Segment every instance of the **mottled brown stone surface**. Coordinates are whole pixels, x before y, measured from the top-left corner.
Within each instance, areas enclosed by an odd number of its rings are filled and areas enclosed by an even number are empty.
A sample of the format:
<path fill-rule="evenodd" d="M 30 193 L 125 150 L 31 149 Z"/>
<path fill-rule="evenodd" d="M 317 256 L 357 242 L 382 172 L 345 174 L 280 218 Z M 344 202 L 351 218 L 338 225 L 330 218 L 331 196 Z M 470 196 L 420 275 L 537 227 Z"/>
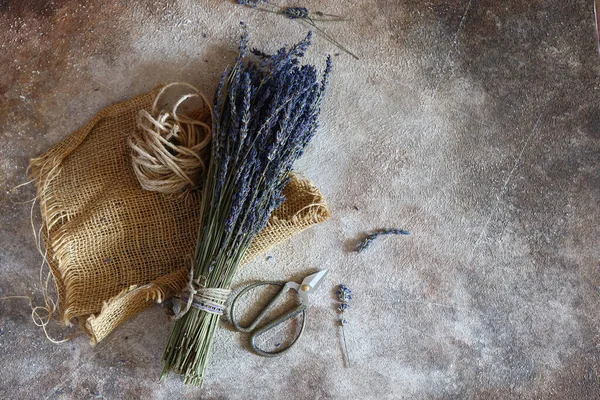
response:
<path fill-rule="evenodd" d="M 307 59 L 320 64 L 327 53 L 339 53 L 322 117 L 322 128 L 296 169 L 311 177 L 328 198 L 333 218 L 271 252 L 272 259 L 259 260 L 241 271 L 237 285 L 257 278 L 288 279 L 318 268 L 330 268 L 328 279 L 310 308 L 306 333 L 295 349 L 279 359 L 258 358 L 245 348 L 245 338 L 224 326 L 218 333 L 205 389 L 185 387 L 177 376 L 159 384 L 160 360 L 171 326 L 158 307 L 143 313 L 94 348 L 83 335 L 66 344 L 52 345 L 32 322 L 26 300 L 0 300 L 0 399 L 83 399 L 87 398 L 326 399 L 471 398 L 600 399 L 600 228 L 600 63 L 591 1 L 376 0 L 358 1 L 304 1 L 308 8 L 355 18 L 354 22 L 324 26 L 362 58 L 356 62 L 319 37 Z M 240 19 L 249 25 L 252 45 L 268 52 L 302 37 L 306 29 L 298 23 L 219 0 L 89 1 L 0 0 L 0 296 L 31 294 L 39 304 L 38 271 L 42 258 L 36 251 L 29 220 L 29 204 L 18 204 L 35 196 L 32 186 L 10 190 L 26 180 L 27 161 L 65 137 L 105 106 L 174 80 L 187 80 L 211 95 L 225 66 L 234 59 Z M 355 291 L 347 333 L 353 366 L 343 369 L 332 288 L 343 281 Z M 393 226 L 408 229 L 412 236 L 382 238 L 360 255 L 350 250 L 366 230 Z M 53 327 L 50 332 L 58 336 L 72 332 Z"/>

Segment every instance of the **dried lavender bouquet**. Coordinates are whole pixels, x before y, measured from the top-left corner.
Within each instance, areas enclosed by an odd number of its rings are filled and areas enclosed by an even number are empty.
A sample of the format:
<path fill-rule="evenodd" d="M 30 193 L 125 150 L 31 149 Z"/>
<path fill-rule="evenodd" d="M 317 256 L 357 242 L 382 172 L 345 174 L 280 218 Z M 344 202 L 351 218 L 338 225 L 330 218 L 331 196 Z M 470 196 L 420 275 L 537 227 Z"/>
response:
<path fill-rule="evenodd" d="M 186 305 L 183 316 L 176 323 L 163 356 L 163 379 L 171 371 L 185 375 L 185 383 L 202 386 L 209 360 L 214 336 L 233 279 L 243 257 L 255 235 L 266 225 L 271 214 L 284 200 L 282 191 L 288 181 L 293 162 L 300 156 L 315 133 L 322 100 L 331 68 L 331 60 L 328 56 L 322 79 L 313 65 L 300 65 L 299 60 L 310 45 L 311 35 L 310 31 L 306 38 L 290 49 L 282 48 L 270 57 L 255 50 L 255 60 L 249 62 L 247 34 L 242 35 L 239 54 L 233 67 L 225 70 L 215 96 L 211 158 L 202 203 L 200 228 L 194 262 L 187 291 L 179 296 Z"/>

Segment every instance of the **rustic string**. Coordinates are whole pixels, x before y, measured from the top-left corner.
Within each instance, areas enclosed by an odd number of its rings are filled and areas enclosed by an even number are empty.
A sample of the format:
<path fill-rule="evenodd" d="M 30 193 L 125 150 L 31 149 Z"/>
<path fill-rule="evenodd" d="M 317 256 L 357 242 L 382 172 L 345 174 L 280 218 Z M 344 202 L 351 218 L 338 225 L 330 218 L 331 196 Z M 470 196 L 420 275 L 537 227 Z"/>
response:
<path fill-rule="evenodd" d="M 50 336 L 47 327 L 52 320 L 56 320 L 55 315 L 58 310 L 58 302 L 53 299 L 49 292 L 50 282 L 54 280 L 51 271 L 49 270 L 44 280 L 44 268 L 47 264 L 47 251 L 42 251 L 41 234 L 42 226 L 36 231 L 33 215 L 33 212 L 37 199 L 38 198 L 23 202 L 12 202 L 15 204 L 25 204 L 31 202 L 30 215 L 30 224 L 33 234 L 37 251 L 42 256 L 42 260 L 39 271 L 39 282 L 42 296 L 45 305 L 33 306 L 33 297 L 25 295 L 17 295 L 0 297 L 0 301 L 15 299 L 21 299 L 28 300 L 31 311 L 31 318 L 36 326 L 41 327 L 47 339 L 51 342 L 57 344 L 66 342 L 85 332 L 82 331 L 77 332 L 63 339 L 56 339 Z M 15 189 L 25 186 L 33 182 L 33 179 L 13 187 L 10 192 L 14 193 Z"/>
<path fill-rule="evenodd" d="M 44 280 L 44 267 L 48 265 L 47 250 L 42 251 L 42 240 L 41 231 L 43 226 L 36 232 L 33 216 L 33 210 L 36 202 L 34 199 L 30 212 L 30 221 L 35 241 L 37 251 L 42 257 L 39 273 L 39 279 L 44 305 L 38 306 L 33 306 L 31 297 L 29 300 L 31 308 L 31 317 L 35 325 L 42 328 L 47 339 L 53 343 L 58 344 L 66 342 L 83 333 L 81 330 L 63 339 L 56 339 L 50 336 L 48 332 L 47 327 L 52 320 L 57 320 L 55 316 L 59 310 L 58 294 L 55 301 L 49 291 L 50 281 L 54 282 L 56 294 L 59 291 L 53 278 L 52 272 L 48 271 Z"/>
<path fill-rule="evenodd" d="M 14 194 L 16 190 L 20 188 L 28 185 L 34 182 L 33 178 L 31 180 L 22 183 L 14 187 L 9 191 Z M 35 201 L 36 197 L 32 198 L 34 199 L 23 201 L 17 201 L 19 202 L 13 201 L 11 197 L 10 199 L 11 203 L 15 205 L 20 205 L 29 203 L 33 201 Z M 28 166 L 26 173 L 26 175 L 29 168 L 29 167 Z"/>
<path fill-rule="evenodd" d="M 212 109 L 206 98 L 198 89 L 186 83 L 174 82 L 163 87 L 157 95 L 154 102 L 150 113 L 145 110 L 139 110 L 137 118 L 138 129 L 134 131 L 127 142 L 132 150 L 132 165 L 137 178 L 143 188 L 147 190 L 168 194 L 179 193 L 186 193 L 199 187 L 207 170 L 209 154 L 209 144 L 211 140 L 211 125 L 178 112 L 180 106 L 191 99 L 199 98 L 203 102 L 202 106 L 210 111 L 212 121 Z M 166 92 L 173 87 L 186 87 L 195 91 L 179 98 L 170 111 L 163 109 L 159 112 L 158 107 L 159 101 Z"/>
<path fill-rule="evenodd" d="M 170 318 L 173 320 L 177 320 L 184 316 L 192 307 L 213 314 L 222 315 L 224 311 L 224 306 L 231 292 L 231 289 L 211 288 L 206 287 L 199 281 L 207 281 L 203 275 L 194 280 L 194 269 L 190 268 L 188 284 L 177 297 L 186 305 L 181 311 L 180 304 L 173 307 L 173 314 Z"/>
<path fill-rule="evenodd" d="M 296 212 L 294 212 L 296 213 L 292 216 L 295 217 L 302 214 L 305 210 L 310 209 L 311 209 L 314 207 L 325 207 L 327 206 L 325 202 L 319 202 L 317 203 L 313 202 L 303 207 Z"/>

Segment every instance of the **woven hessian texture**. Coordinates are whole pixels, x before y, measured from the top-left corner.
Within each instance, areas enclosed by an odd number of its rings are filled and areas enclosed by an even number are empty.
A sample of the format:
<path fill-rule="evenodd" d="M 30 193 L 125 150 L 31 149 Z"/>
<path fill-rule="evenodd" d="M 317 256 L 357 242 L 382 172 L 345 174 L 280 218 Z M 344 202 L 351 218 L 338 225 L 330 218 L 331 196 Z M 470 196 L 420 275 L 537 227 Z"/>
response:
<path fill-rule="evenodd" d="M 162 301 L 185 286 L 197 238 L 201 193 L 195 192 L 187 196 L 170 196 L 143 190 L 135 177 L 127 144 L 128 135 L 136 128 L 136 116 L 139 109 L 150 110 L 156 90 L 121 103 L 105 108 L 86 125 L 31 162 L 32 175 L 36 183 L 43 224 L 42 228 L 48 263 L 55 279 L 58 295 L 58 311 L 61 322 L 68 324 L 76 317 L 93 343 L 97 343 L 125 321 L 153 304 Z M 293 176 L 285 191 L 286 201 L 273 215 L 267 226 L 254 240 L 243 262 L 247 262 L 295 234 L 330 217 L 323 195 L 309 181 Z"/>

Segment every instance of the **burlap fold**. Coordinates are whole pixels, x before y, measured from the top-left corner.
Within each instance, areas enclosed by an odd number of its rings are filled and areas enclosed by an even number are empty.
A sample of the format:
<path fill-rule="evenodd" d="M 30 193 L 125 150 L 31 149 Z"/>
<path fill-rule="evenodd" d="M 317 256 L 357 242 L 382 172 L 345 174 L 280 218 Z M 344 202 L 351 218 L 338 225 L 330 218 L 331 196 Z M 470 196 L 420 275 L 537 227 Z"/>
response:
<path fill-rule="evenodd" d="M 83 127 L 31 162 L 31 172 L 36 184 L 43 225 L 42 230 L 49 266 L 55 278 L 58 294 L 58 311 L 61 321 L 68 324 L 76 317 L 93 343 L 99 342 L 123 322 L 148 307 L 167 298 L 185 285 L 197 236 L 201 193 L 195 192 L 186 197 L 164 195 L 143 190 L 134 175 L 127 140 L 135 125 L 137 110 L 151 108 L 156 90 L 106 108 Z M 244 263 L 310 226 L 328 219 L 329 214 L 323 195 L 307 180 L 294 176 L 285 190 L 286 202 L 274 212 L 267 226 L 254 240 Z"/>

